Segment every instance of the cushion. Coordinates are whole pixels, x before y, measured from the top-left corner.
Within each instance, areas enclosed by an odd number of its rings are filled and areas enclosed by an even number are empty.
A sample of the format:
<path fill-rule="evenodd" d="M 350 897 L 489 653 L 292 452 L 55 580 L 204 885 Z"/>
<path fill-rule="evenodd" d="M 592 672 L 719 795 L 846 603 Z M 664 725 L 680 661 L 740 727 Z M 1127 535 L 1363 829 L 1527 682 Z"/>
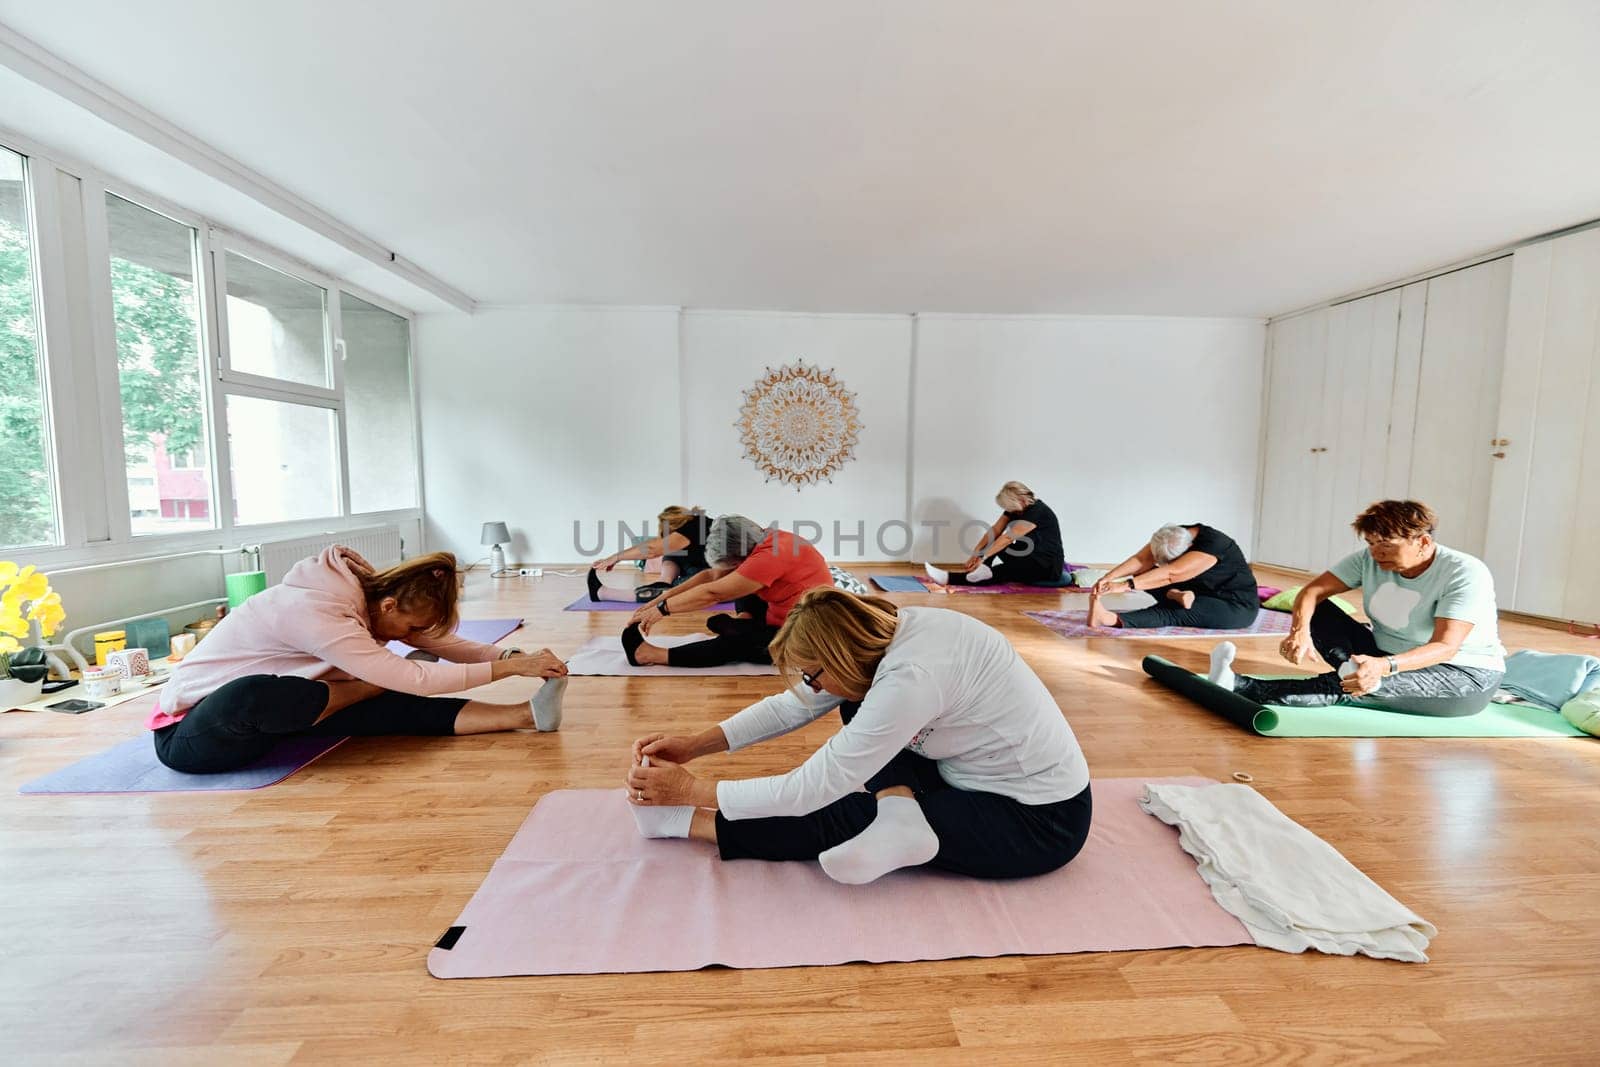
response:
<path fill-rule="evenodd" d="M 1588 734 L 1600 737 L 1600 688 L 1595 688 L 1580 694 L 1562 706 L 1561 713 L 1569 723 Z"/>
<path fill-rule="evenodd" d="M 830 572 L 833 578 L 835 587 L 857 595 L 869 595 L 869 588 L 857 578 L 848 572 L 836 566 L 830 566 Z"/>
<path fill-rule="evenodd" d="M 1269 610 L 1288 612 L 1292 611 L 1295 601 L 1304 586 L 1297 586 L 1282 591 L 1263 602 L 1262 606 Z M 1332 602 L 1349 615 L 1357 614 L 1356 608 L 1338 597 L 1332 597 Z"/>

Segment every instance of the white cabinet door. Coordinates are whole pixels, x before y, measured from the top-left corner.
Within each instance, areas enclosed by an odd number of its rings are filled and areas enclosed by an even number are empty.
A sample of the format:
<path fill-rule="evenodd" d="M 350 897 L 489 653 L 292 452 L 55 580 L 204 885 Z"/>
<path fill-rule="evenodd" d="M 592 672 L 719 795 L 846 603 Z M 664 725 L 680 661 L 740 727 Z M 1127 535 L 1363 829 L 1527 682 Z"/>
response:
<path fill-rule="evenodd" d="M 1506 454 L 1495 462 L 1491 520 L 1485 557 L 1495 575 L 1501 606 L 1533 614 L 1589 620 L 1600 619 L 1600 475 L 1600 230 L 1590 230 L 1517 250 L 1514 260 L 1500 415 L 1495 439 L 1507 442 L 1493 450 Z"/>
<path fill-rule="evenodd" d="M 1361 510 L 1384 495 L 1392 424 L 1397 344 L 1400 322 L 1401 290 L 1391 290 L 1332 308 L 1323 396 L 1326 453 L 1319 454 L 1326 483 L 1325 506 L 1318 509 L 1319 559 L 1312 569 L 1323 569 L 1361 546 L 1349 524 Z"/>
<path fill-rule="evenodd" d="M 1483 554 L 1497 434 L 1512 256 L 1429 279 L 1410 473 L 1409 496 L 1432 506 L 1439 516 L 1438 539 L 1444 544 L 1476 556 Z"/>
<path fill-rule="evenodd" d="M 1309 569 L 1320 564 L 1312 562 L 1312 532 L 1317 488 L 1316 472 L 1322 425 L 1319 398 L 1323 382 L 1329 315 L 1325 309 L 1273 323 L 1269 329 L 1268 376 L 1265 453 L 1263 468 L 1262 501 L 1257 557 L 1264 562 Z"/>

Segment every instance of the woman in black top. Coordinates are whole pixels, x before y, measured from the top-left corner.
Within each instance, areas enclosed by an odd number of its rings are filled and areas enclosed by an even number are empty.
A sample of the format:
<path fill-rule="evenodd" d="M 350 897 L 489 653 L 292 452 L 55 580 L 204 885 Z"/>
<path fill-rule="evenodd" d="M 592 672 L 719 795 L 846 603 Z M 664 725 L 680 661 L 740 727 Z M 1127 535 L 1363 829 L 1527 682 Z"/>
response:
<path fill-rule="evenodd" d="M 1237 544 L 1230 537 L 1205 524 L 1165 525 L 1153 534 L 1149 543 L 1104 576 L 1092 589 L 1088 622 L 1092 626 L 1145 628 L 1179 626 L 1213 629 L 1241 629 L 1254 623 L 1260 608 L 1256 579 Z M 1118 613 L 1106 608 L 1100 600 L 1107 593 L 1129 589 L 1146 591 L 1158 598 L 1155 606 Z"/>
<path fill-rule="evenodd" d="M 1054 512 L 1020 481 L 1007 481 L 996 496 L 996 503 L 1004 509 L 1003 513 L 985 533 L 961 571 L 947 571 L 925 563 L 927 576 L 938 584 L 984 585 L 1005 582 L 1045 586 L 1064 586 L 1064 552 L 1059 524 Z"/>
<path fill-rule="evenodd" d="M 587 575 L 587 585 L 591 601 L 648 603 L 667 590 L 708 569 L 705 551 L 705 543 L 711 520 L 702 509 L 670 506 L 658 515 L 659 536 L 596 561 Z M 612 570 L 619 562 L 648 559 L 663 557 L 661 581 L 626 589 L 607 587 L 600 581 L 599 572 Z"/>

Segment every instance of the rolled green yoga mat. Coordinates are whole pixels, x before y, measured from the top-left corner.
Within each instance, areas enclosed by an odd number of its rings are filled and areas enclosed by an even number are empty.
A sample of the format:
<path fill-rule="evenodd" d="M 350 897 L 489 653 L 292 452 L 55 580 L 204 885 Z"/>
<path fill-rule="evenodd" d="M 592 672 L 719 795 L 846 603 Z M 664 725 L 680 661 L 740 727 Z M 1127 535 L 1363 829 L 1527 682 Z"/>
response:
<path fill-rule="evenodd" d="M 226 574 L 225 581 L 228 605 L 230 609 L 237 608 L 252 596 L 266 589 L 266 577 L 264 571 L 254 571 Z"/>
<path fill-rule="evenodd" d="M 1559 714 L 1527 705 L 1493 704 L 1475 716 L 1431 717 L 1350 705 L 1304 708 L 1259 704 L 1217 685 L 1158 656 L 1145 656 L 1142 667 L 1152 678 L 1238 725 L 1266 737 L 1472 737 L 1495 738 L 1528 737 L 1588 737 Z"/>

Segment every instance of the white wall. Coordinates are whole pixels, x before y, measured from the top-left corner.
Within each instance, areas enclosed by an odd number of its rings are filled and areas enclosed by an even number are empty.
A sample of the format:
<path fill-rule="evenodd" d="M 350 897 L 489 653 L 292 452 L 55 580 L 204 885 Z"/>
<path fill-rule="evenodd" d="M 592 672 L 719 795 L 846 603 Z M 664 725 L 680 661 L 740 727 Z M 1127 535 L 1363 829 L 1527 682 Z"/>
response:
<path fill-rule="evenodd" d="M 685 312 L 683 319 L 683 384 L 687 504 L 699 504 L 712 513 L 741 513 L 764 524 L 775 521 L 792 530 L 796 521 L 818 524 L 823 554 L 840 559 L 883 559 L 891 555 L 876 548 L 876 533 L 885 523 L 904 519 L 912 317 L 906 315 L 842 316 L 733 312 Z M 745 391 L 770 368 L 798 360 L 832 370 L 854 396 L 862 427 L 852 460 L 824 484 L 798 489 L 774 481 L 767 484 L 744 453 L 735 424 Z M 904 549 L 903 534 L 891 534 L 890 549 Z M 836 522 L 844 537 L 834 541 Z M 802 527 L 809 537 L 817 534 L 813 528 Z M 864 533 L 862 541 L 845 540 Z"/>
<path fill-rule="evenodd" d="M 573 520 L 583 520 L 586 544 L 594 545 L 595 521 L 605 519 L 608 544 L 615 548 L 617 519 L 637 527 L 679 496 L 681 485 L 678 374 L 678 314 L 674 309 L 489 309 L 472 314 L 422 315 L 417 320 L 416 360 L 420 394 L 427 546 L 453 551 L 467 563 L 489 555 L 478 543 L 482 522 L 505 520 L 515 536 L 507 560 L 549 562 L 579 560 L 573 541 Z"/>
<path fill-rule="evenodd" d="M 1265 325 L 1256 320 L 1071 317 L 832 315 L 643 309 L 514 308 L 417 318 L 427 544 L 477 560 L 480 523 L 503 518 L 517 537 L 511 558 L 546 564 L 579 561 L 571 530 L 577 519 L 592 550 L 597 522 L 605 519 L 608 550 L 615 547 L 618 518 L 638 529 L 664 505 L 678 503 L 785 523 L 806 519 L 822 525 L 824 554 L 843 560 L 894 558 L 906 535 L 889 526 L 881 549 L 875 536 L 884 522 L 954 519 L 939 556 L 959 559 L 953 533 L 963 517 L 995 518 L 994 491 L 1009 477 L 1026 481 L 1061 514 L 1069 558 L 1100 562 L 1125 557 L 1162 522 L 1203 520 L 1252 545 Z M 765 482 L 741 450 L 735 426 L 743 391 L 769 367 L 798 359 L 833 369 L 855 395 L 863 424 L 856 459 L 827 484 L 800 490 Z M 834 522 L 848 535 L 865 522 L 866 544 L 833 545 Z M 925 536 L 910 555 L 926 559 L 932 547 Z"/>
<path fill-rule="evenodd" d="M 1133 553 L 1161 523 L 1203 521 L 1235 537 L 1248 554 L 1252 543 L 1265 325 L 1251 320 L 1080 317 L 1042 318 L 925 315 L 918 318 L 912 487 L 915 521 L 950 520 L 952 533 L 968 518 L 991 521 L 999 515 L 992 498 L 1004 480 L 1022 480 L 1057 512 L 1069 561 L 1112 562 Z M 941 558 L 962 558 L 946 544 Z M 924 535 L 918 553 L 932 549 Z"/>

